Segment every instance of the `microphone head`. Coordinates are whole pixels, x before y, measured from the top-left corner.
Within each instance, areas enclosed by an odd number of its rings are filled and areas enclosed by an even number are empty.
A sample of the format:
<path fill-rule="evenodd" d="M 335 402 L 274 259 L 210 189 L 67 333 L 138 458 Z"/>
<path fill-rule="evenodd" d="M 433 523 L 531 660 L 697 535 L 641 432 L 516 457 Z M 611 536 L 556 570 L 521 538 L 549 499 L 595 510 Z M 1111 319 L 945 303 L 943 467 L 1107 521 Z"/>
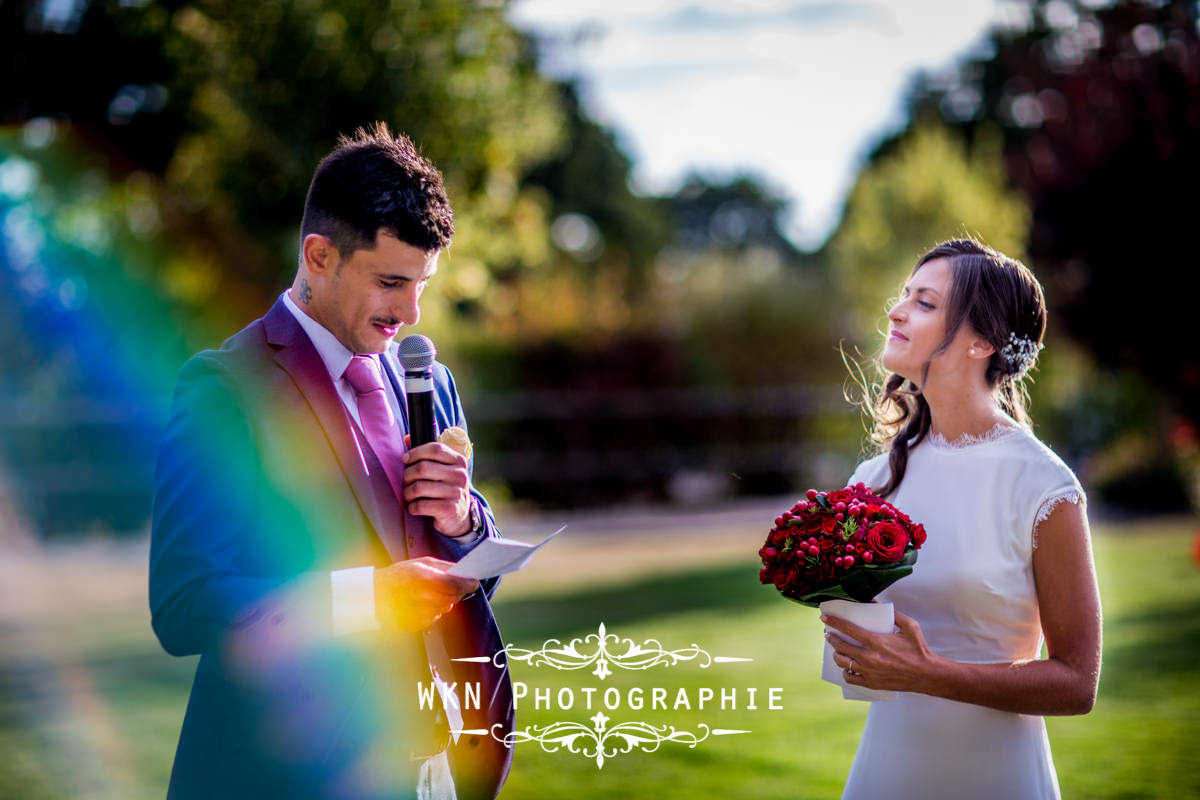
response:
<path fill-rule="evenodd" d="M 413 334 L 400 341 L 398 357 L 401 364 L 406 372 L 428 372 L 431 368 L 437 352 L 433 342 L 425 335 Z"/>

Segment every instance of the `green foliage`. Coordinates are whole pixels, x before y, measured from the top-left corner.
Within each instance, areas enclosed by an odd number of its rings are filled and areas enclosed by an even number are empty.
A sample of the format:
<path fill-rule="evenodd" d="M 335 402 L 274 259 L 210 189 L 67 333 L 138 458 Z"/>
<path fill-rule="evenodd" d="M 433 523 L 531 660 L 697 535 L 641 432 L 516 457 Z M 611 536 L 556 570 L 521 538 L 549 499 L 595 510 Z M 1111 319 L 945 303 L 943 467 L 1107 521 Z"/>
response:
<path fill-rule="evenodd" d="M 7 63 L 27 81 L 7 81 L 2 93 L 7 110 L 93 124 L 93 135 L 122 155 L 111 164 L 115 180 L 138 168 L 150 176 L 164 234 L 175 248 L 218 263 L 225 277 L 253 285 L 268 296 L 293 273 L 304 194 L 316 162 L 333 148 L 338 136 L 380 119 L 409 135 L 444 173 L 462 233 L 455 248 L 463 255 L 447 268 L 450 301 L 479 295 L 487 286 L 488 271 L 545 260 L 546 226 L 542 200 L 520 189 L 521 174 L 559 145 L 561 118 L 555 86 L 540 75 L 530 41 L 507 22 L 504 2 L 462 3 L 455 0 L 397 0 L 393 2 L 278 0 L 251 3 L 195 0 L 174 4 L 88 3 L 82 18 L 46 31 L 36 14 L 9 13 L 4 38 Z M 121 57 L 97 61 L 89 95 L 70 91 L 76 75 L 56 53 L 136 52 L 139 59 Z"/>
<path fill-rule="evenodd" d="M 626 268 L 630 293 L 642 287 L 655 258 L 667 239 L 667 219 L 656 198 L 640 196 L 631 191 L 632 163 L 616 141 L 616 133 L 588 117 L 581 105 L 577 87 L 569 82 L 560 86 L 562 112 L 565 117 L 565 142 L 560 151 L 533 168 L 524 179 L 529 185 L 541 187 L 549 196 L 552 214 L 560 227 L 555 242 L 566 257 L 564 267 L 575 266 L 574 273 L 580 274 L 621 265 Z M 561 227 L 573 223 L 563 215 L 583 215 L 573 224 L 594 225 L 598 236 L 589 235 L 588 229 L 574 233 Z"/>
<path fill-rule="evenodd" d="M 648 291 L 643 308 L 645 324 L 685 344 L 692 351 L 701 382 L 717 385 L 746 386 L 761 384 L 824 384 L 839 381 L 833 321 L 837 313 L 834 292 L 820 272 L 782 259 L 774 249 L 753 247 L 738 251 L 723 251 L 712 248 L 695 253 L 672 247 L 660 257 L 654 281 Z"/>
<path fill-rule="evenodd" d="M 385 4 L 341 0 L 317 4 L 301 0 L 247 4 L 201 0 L 174 11 L 162 44 L 178 66 L 180 78 L 196 84 L 189 116 L 196 130 L 183 138 L 166 173 L 172 185 L 189 198 L 208 199 L 217 215 L 261 236 L 262 243 L 279 251 L 271 260 L 274 277 L 289 275 L 295 250 L 294 236 L 307 183 L 316 161 L 331 149 L 338 135 L 380 119 L 409 134 L 444 174 L 467 241 L 459 240 L 465 268 L 477 261 L 490 268 L 539 257 L 510 226 L 526 201 L 516 189 L 521 172 L 557 144 L 559 120 L 552 86 L 539 75 L 527 40 L 506 21 L 502 4 L 466 4 L 449 0 L 414 0 Z M 453 287 L 458 293 L 476 288 L 477 279 Z"/>
<path fill-rule="evenodd" d="M 877 595 L 893 583 L 902 578 L 911 574 L 918 557 L 918 552 L 914 549 L 908 549 L 900 561 L 889 564 L 863 564 L 836 584 L 811 591 L 798 598 L 787 598 L 806 606 L 817 607 L 826 600 L 838 599 L 856 602 L 872 602 Z"/>
<path fill-rule="evenodd" d="M 665 200 L 669 210 L 676 247 L 693 252 L 709 250 L 735 250 L 744 252 L 752 248 L 769 248 L 785 259 L 794 260 L 799 255 L 783 231 L 784 215 L 789 204 L 760 179 L 751 175 L 740 175 L 721 182 L 695 172 L 686 178 L 678 190 Z"/>
<path fill-rule="evenodd" d="M 845 336 L 854 344 L 874 350 L 886 311 L 919 256 L 940 241 L 957 236 L 971 235 L 1014 257 L 1020 258 L 1029 232 L 1029 214 L 1022 198 L 1006 186 L 997 138 L 981 137 L 971 153 L 949 130 L 934 122 L 920 122 L 862 170 L 850 194 L 839 227 L 824 250 L 831 275 L 851 313 L 845 315 Z"/>

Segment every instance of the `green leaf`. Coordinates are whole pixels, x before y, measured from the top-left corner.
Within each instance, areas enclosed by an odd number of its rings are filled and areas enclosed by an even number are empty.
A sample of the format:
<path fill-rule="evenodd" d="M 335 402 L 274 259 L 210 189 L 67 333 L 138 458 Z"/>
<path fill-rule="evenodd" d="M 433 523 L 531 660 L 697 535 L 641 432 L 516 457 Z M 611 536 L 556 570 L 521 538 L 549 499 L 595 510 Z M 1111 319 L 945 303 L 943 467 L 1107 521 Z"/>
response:
<path fill-rule="evenodd" d="M 856 564 L 848 573 L 832 583 L 815 589 L 799 597 L 783 596 L 801 604 L 816 607 L 825 600 L 838 599 L 860 602 L 870 602 L 882 591 L 901 578 L 910 575 L 917 560 L 917 550 L 909 548 L 900 561 L 884 565 L 864 564 Z"/>

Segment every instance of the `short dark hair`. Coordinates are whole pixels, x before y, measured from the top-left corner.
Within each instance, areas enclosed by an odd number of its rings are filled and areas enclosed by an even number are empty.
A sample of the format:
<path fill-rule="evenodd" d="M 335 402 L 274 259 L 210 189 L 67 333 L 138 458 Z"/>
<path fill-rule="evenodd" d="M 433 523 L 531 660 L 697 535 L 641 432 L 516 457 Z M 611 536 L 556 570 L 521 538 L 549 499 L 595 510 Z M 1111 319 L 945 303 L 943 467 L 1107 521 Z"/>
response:
<path fill-rule="evenodd" d="M 318 164 L 308 191 L 301 228 L 302 238 L 315 233 L 330 239 L 342 257 L 347 259 L 355 250 L 375 248 L 377 232 L 382 229 L 403 242 L 426 252 L 442 249 L 450 244 L 454 231 L 453 214 L 439 170 L 419 153 L 412 141 L 403 134 L 393 135 L 384 122 L 376 122 L 369 131 L 359 127 L 353 137 L 340 136 L 337 147 Z"/>

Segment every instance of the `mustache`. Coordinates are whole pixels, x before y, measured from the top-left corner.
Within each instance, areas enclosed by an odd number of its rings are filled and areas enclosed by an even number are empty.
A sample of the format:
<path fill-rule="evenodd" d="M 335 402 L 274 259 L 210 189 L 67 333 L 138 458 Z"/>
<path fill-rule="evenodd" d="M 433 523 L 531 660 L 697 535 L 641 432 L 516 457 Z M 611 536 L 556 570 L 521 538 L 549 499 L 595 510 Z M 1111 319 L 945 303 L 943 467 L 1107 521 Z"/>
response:
<path fill-rule="evenodd" d="M 392 318 L 375 318 L 371 322 L 387 327 L 392 327 L 400 324 L 399 320 Z"/>

